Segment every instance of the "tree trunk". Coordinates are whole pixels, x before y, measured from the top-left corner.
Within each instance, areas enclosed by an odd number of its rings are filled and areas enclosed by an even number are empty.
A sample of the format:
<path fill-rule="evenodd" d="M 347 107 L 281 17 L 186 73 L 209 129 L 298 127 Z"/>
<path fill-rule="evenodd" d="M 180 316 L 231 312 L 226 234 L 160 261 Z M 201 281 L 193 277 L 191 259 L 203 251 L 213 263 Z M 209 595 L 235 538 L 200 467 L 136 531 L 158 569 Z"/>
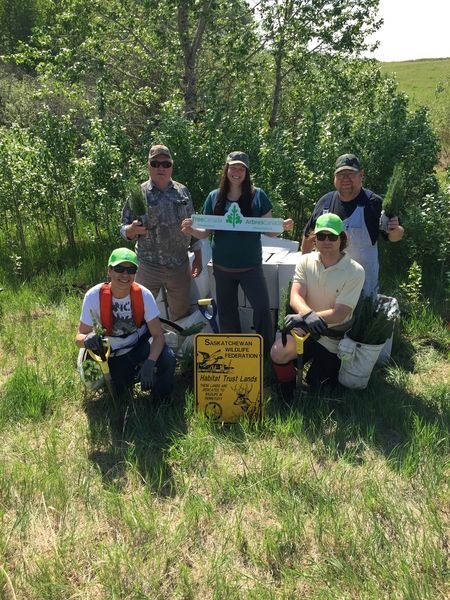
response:
<path fill-rule="evenodd" d="M 281 103 L 282 85 L 282 68 L 283 58 L 284 44 L 280 43 L 275 56 L 275 78 L 274 89 L 272 97 L 272 106 L 271 113 L 269 121 L 269 128 L 272 130 L 277 124 L 279 108 Z"/>
<path fill-rule="evenodd" d="M 178 5 L 178 33 L 183 54 L 184 66 L 184 73 L 182 83 L 184 98 L 184 114 L 187 119 L 194 120 L 196 115 L 197 105 L 196 68 L 198 57 L 207 23 L 207 16 L 211 6 L 211 0 L 204 0 L 200 12 L 195 34 L 191 41 L 189 33 L 189 0 L 179 0 Z"/>
<path fill-rule="evenodd" d="M 26 240 L 23 226 L 22 221 L 20 217 L 20 214 L 17 214 L 16 221 L 16 228 L 17 240 L 19 241 L 20 251 L 23 255 L 26 253 Z"/>

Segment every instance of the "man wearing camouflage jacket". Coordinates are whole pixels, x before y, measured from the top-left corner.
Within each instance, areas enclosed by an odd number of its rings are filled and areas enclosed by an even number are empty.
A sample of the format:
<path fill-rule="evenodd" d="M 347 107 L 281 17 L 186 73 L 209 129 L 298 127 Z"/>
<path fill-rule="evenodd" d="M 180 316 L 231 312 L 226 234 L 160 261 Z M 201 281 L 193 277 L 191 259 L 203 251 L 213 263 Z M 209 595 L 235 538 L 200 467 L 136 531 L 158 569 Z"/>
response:
<path fill-rule="evenodd" d="M 136 240 L 136 252 L 138 256 L 139 265 L 135 281 L 151 291 L 156 299 L 162 287 L 166 292 L 171 320 L 177 320 L 187 315 L 189 311 L 189 294 L 191 278 L 199 276 L 202 268 L 201 241 L 181 232 L 181 222 L 195 213 L 189 191 L 184 185 L 172 180 L 173 162 L 169 149 L 163 145 L 155 145 L 150 148 L 148 160 L 149 179 L 140 186 L 147 203 L 148 222 L 143 223 L 132 212 L 127 200 L 122 211 L 122 225 L 120 231 L 123 238 L 129 241 Z M 194 261 L 190 270 L 187 250 L 194 252 Z"/>

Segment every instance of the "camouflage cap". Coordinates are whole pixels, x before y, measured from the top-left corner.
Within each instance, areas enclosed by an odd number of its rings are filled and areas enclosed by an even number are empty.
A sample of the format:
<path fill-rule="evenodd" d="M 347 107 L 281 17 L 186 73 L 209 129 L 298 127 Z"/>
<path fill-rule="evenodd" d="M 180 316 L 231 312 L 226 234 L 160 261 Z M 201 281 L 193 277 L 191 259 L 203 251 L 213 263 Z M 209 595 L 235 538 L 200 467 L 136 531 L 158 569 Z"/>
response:
<path fill-rule="evenodd" d="M 159 144 L 157 145 L 153 145 L 150 149 L 148 157 L 149 160 L 154 158 L 157 156 L 162 155 L 166 156 L 170 159 L 172 160 L 172 157 L 170 152 L 167 146 Z"/>
<path fill-rule="evenodd" d="M 227 156 L 226 163 L 228 165 L 238 164 L 242 164 L 244 166 L 248 169 L 249 167 L 249 158 L 247 154 L 243 152 L 239 151 L 233 151 Z"/>
<path fill-rule="evenodd" d="M 335 168 L 335 174 L 343 170 L 351 170 L 356 172 L 361 171 L 361 165 L 359 159 L 353 154 L 345 154 L 338 157 L 336 161 Z"/>

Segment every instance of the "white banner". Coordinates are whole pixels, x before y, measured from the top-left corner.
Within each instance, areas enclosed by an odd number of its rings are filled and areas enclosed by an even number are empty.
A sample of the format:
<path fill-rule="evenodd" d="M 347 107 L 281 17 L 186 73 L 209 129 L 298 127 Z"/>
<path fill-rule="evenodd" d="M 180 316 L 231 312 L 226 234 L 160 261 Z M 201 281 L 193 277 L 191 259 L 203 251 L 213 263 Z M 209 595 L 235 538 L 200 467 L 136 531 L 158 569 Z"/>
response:
<path fill-rule="evenodd" d="M 196 228 L 218 230 L 247 231 L 265 233 L 279 233 L 283 232 L 283 219 L 279 218 L 246 217 L 242 215 L 239 205 L 234 201 L 227 212 L 224 216 L 214 215 L 193 214 L 191 217 L 193 222 L 193 227 Z"/>

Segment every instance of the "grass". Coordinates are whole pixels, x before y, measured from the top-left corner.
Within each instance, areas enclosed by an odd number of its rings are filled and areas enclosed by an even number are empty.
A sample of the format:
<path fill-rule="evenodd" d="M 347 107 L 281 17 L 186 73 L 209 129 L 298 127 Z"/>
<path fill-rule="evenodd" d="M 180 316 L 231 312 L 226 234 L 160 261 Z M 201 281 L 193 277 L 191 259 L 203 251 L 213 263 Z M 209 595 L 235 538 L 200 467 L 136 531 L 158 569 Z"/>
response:
<path fill-rule="evenodd" d="M 431 107 L 435 104 L 437 91 L 450 78 L 450 57 L 448 58 L 415 60 L 413 61 L 385 62 L 381 63 L 382 71 L 388 74 L 394 74 L 397 80 L 400 90 L 406 93 L 410 98 L 414 105 L 423 105 Z"/>
<path fill-rule="evenodd" d="M 424 59 L 412 61 L 394 62 L 385 62 L 380 64 L 383 72 L 395 76 L 400 90 L 408 95 L 410 102 L 410 106 L 414 109 L 420 106 L 425 106 L 429 109 L 431 121 L 440 141 L 441 148 L 438 172 L 443 181 L 450 162 L 450 58 Z"/>
<path fill-rule="evenodd" d="M 175 399 L 169 404 L 155 405 L 148 394 L 138 395 L 129 409 L 126 427 L 118 427 L 107 395 L 86 396 L 75 370 L 76 350 L 73 340 L 83 295 L 74 289 L 60 297 L 38 277 L 32 285 L 1 292 L 0 407 L 1 448 L 0 453 L 0 597 L 7 599 L 138 599 L 419 598 L 445 598 L 448 501 L 448 332 L 424 314 L 410 317 L 394 347 L 394 362 L 384 371 L 375 371 L 366 391 L 348 391 L 342 396 L 310 395 L 288 407 L 283 403 L 268 379 L 267 414 L 260 425 L 244 422 L 226 427 L 209 422 L 193 411 L 192 374 L 178 372 Z M 419 323 L 435 323 L 431 336 Z"/>

